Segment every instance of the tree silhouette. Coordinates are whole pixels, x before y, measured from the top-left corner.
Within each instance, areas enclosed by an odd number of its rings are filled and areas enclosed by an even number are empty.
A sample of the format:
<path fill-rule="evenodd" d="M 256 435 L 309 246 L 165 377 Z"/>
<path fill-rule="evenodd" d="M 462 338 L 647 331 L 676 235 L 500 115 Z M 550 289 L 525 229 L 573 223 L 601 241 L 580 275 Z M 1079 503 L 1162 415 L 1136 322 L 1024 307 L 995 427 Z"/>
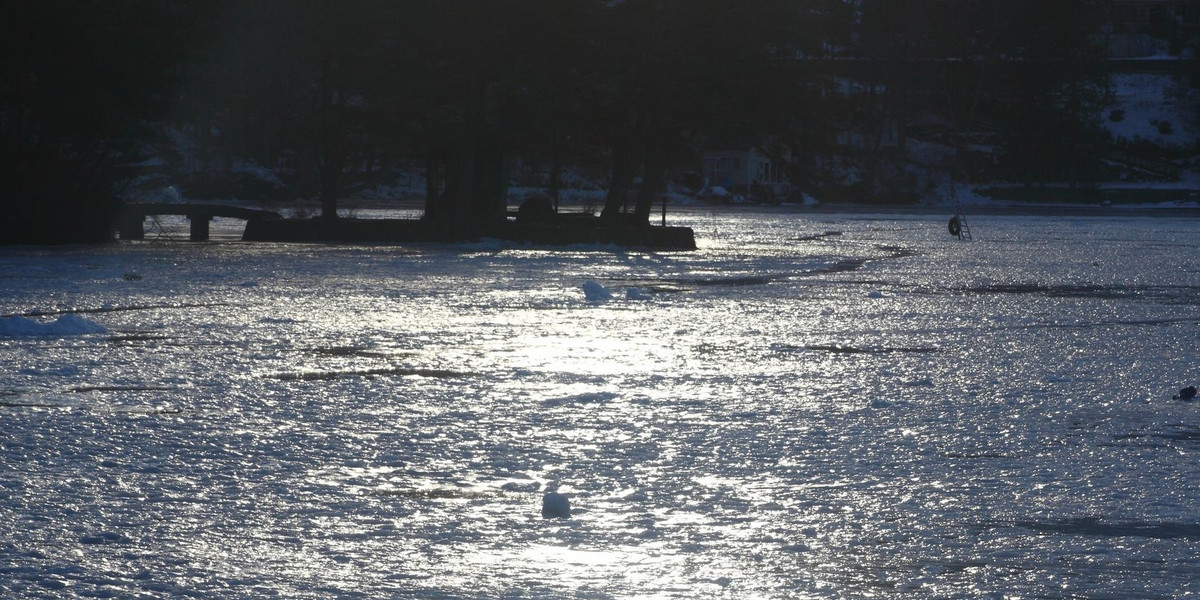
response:
<path fill-rule="evenodd" d="M 961 0 L 860 0 L 338 0 L 80 0 L 72 3 L 16 2 L 6 9 L 0 55 L 0 205 L 6 213 L 4 239 L 101 239 L 115 209 L 115 186 L 138 171 L 128 168 L 153 146 L 156 131 L 177 127 L 193 137 L 201 166 L 175 164 L 172 176 L 194 195 L 237 196 L 238 161 L 270 167 L 284 184 L 272 197 L 318 199 L 326 221 L 337 219 L 339 198 L 396 177 L 399 166 L 414 159 L 426 164 L 426 220 L 439 227 L 463 232 L 503 221 L 515 160 L 543 164 L 554 196 L 563 170 L 574 162 L 607 169 L 606 220 L 643 225 L 670 178 L 695 165 L 704 148 L 792 148 L 791 180 L 834 193 L 848 170 L 864 172 L 871 196 L 885 197 L 900 187 L 887 174 L 905 160 L 907 141 L 920 117 L 937 114 L 961 145 L 962 133 L 986 125 L 1000 150 L 993 175 L 1036 181 L 1060 178 L 1079 180 L 1103 145 L 1093 121 L 1104 89 L 1104 53 L 1099 46 L 1104 0 Z M 28 221 L 48 223 L 36 236 Z"/>
<path fill-rule="evenodd" d="M 774 101 L 789 87 L 782 79 L 798 27 L 796 4 L 787 1 L 739 2 L 735 0 L 629 0 L 610 9 L 605 32 L 612 52 L 607 60 L 610 94 L 608 108 L 611 130 L 612 173 L 603 216 L 614 220 L 627 202 L 635 176 L 640 171 L 643 181 L 634 202 L 631 223 L 646 223 L 654 200 L 663 192 L 669 167 L 696 162 L 696 142 L 706 136 L 732 143 L 750 144 L 780 115 L 768 109 L 780 107 Z"/>
<path fill-rule="evenodd" d="M 187 23 L 194 9 L 191 3 L 126 0 L 81 0 L 67 5 L 43 2 L 10 3 L 5 13 L 0 45 L 0 203 L 0 240 L 30 243 L 101 240 L 111 238 L 111 226 L 117 207 L 113 187 L 120 174 L 120 166 L 138 161 L 139 126 L 147 119 L 162 115 L 179 56 L 187 41 Z"/>

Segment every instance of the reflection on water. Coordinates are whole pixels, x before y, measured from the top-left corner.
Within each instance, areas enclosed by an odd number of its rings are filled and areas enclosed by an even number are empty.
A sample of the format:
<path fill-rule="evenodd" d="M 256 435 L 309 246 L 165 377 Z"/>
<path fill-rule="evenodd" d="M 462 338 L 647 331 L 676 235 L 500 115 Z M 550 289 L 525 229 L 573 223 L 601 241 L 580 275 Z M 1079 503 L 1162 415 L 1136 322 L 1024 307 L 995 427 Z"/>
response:
<path fill-rule="evenodd" d="M 5 430 L 0 485 L 0 591 L 6 597 L 349 597 L 474 598 L 1175 597 L 1195 591 L 1195 530 L 1200 521 L 1195 405 L 1169 400 L 1195 370 L 1199 257 L 1190 244 L 1196 220 L 1086 220 L 1064 231 L 1050 218 L 977 218 L 972 244 L 945 237 L 942 218 L 696 212 L 675 217 L 696 228 L 702 249 L 689 253 L 425 246 L 377 247 L 141 243 L 94 249 L 0 249 L 0 314 L 80 314 L 106 327 L 108 333 L 0 337 L 0 357 L 15 368 L 0 374 L 0 410 Z M 551 490 L 571 496 L 571 518 L 542 520 L 540 498 Z M 614 298 L 589 303 L 580 286 L 599 281 Z"/>

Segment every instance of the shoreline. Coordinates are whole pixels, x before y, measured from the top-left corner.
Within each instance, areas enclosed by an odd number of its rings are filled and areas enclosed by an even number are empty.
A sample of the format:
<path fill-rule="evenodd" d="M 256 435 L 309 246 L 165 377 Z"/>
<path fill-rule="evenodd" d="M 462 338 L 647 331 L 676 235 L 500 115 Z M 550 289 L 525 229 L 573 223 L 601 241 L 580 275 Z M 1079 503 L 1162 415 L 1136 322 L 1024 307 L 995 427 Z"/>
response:
<path fill-rule="evenodd" d="M 683 202 L 676 200 L 668 202 L 666 216 L 669 223 L 673 214 L 693 214 L 703 212 L 752 212 L 756 213 L 817 214 L 942 214 L 953 215 L 956 207 L 951 203 L 921 204 L 824 203 L 813 205 L 794 203 L 766 204 L 741 204 L 709 203 L 690 199 Z M 980 203 L 964 203 L 963 207 L 968 216 L 975 214 L 1025 216 L 1111 216 L 1116 217 L 1139 216 L 1181 216 L 1200 217 L 1200 202 L 1168 204 L 1115 203 L 1110 205 L 1063 203 L 984 202 Z M 350 202 L 339 211 L 339 215 L 348 219 L 419 219 L 424 209 L 423 200 L 406 199 L 393 201 L 377 200 L 366 202 Z M 593 214 L 595 206 L 586 202 L 567 201 L 560 204 L 560 216 L 575 217 Z M 648 225 L 655 226 L 660 224 L 660 204 L 656 204 Z M 311 215 L 316 213 L 316 207 L 301 206 L 299 214 Z M 277 204 L 263 205 L 271 210 L 282 212 L 287 209 Z M 511 212 L 519 207 L 515 204 L 508 207 Z"/>
<path fill-rule="evenodd" d="M 1200 206 L 1152 206 L 1124 205 L 1100 206 L 1002 204 L 966 204 L 962 207 L 967 216 L 976 215 L 1048 217 L 1064 217 L 1075 216 L 1124 218 L 1129 217 L 1173 217 L 1200 218 Z M 715 212 L 748 212 L 789 214 L 912 215 L 943 215 L 952 216 L 955 212 L 954 205 L 886 205 L 864 204 L 824 204 L 816 206 L 788 205 L 724 205 L 688 204 L 675 206 L 668 211 L 668 221 L 672 211 L 678 213 Z"/>

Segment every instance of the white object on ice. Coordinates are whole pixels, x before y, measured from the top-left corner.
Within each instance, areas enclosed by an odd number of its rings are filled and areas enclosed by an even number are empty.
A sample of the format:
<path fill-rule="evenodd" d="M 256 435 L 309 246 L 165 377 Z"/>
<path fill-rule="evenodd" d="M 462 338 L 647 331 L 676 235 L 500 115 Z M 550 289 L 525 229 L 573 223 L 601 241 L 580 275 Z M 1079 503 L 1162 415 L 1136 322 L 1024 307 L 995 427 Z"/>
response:
<path fill-rule="evenodd" d="M 605 288 L 599 283 L 593 280 L 588 280 L 582 285 L 586 300 L 592 302 L 602 302 L 612 298 L 612 293 Z"/>
<path fill-rule="evenodd" d="M 556 492 L 549 492 L 543 496 L 542 505 L 542 516 L 545 518 L 568 518 L 571 512 L 569 499 L 566 495 Z"/>
<path fill-rule="evenodd" d="M 108 332 L 105 327 L 95 322 L 74 314 L 66 314 L 59 316 L 54 322 L 41 322 L 24 316 L 16 316 L 0 319 L 0 336 L 12 337 L 33 336 L 65 336 Z"/>

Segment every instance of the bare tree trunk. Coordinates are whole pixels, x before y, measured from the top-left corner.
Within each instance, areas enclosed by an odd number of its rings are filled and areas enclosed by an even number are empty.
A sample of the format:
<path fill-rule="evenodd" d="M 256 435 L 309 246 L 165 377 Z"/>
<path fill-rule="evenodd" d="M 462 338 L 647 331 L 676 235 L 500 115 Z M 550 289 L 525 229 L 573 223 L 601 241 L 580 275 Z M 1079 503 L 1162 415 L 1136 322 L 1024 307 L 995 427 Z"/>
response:
<path fill-rule="evenodd" d="M 340 188 L 340 181 L 344 163 L 344 157 L 335 155 L 326 154 L 321 161 L 320 189 L 319 196 L 321 207 L 322 219 L 326 221 L 333 221 L 337 219 L 338 199 Z"/>
<path fill-rule="evenodd" d="M 328 223 L 338 219 L 337 203 L 340 190 L 341 176 L 346 160 L 341 142 L 342 133 L 338 117 L 343 100 L 341 92 L 334 83 L 335 69 L 331 36 L 332 32 L 326 31 L 321 41 L 321 74 L 318 122 L 319 131 L 317 152 L 319 168 L 319 197 L 322 219 Z M 322 8 L 327 15 L 331 7 L 328 2 L 323 2 Z"/>
<path fill-rule="evenodd" d="M 560 134 L 559 129 L 555 126 L 552 136 L 550 174 L 548 188 L 555 212 L 559 212 L 559 204 L 561 183 L 562 161 L 562 151 L 560 141 Z"/>
<path fill-rule="evenodd" d="M 666 164 L 661 142 L 659 136 L 648 140 L 642 184 L 638 194 L 633 214 L 632 223 L 640 224 L 648 224 L 649 218 L 654 202 L 665 191 L 666 177 Z"/>
<path fill-rule="evenodd" d="M 424 210 L 424 218 L 431 221 L 445 220 L 446 215 L 445 195 L 449 191 L 448 172 L 449 166 L 446 159 L 446 152 L 430 151 L 425 160 L 426 196 Z"/>
<path fill-rule="evenodd" d="M 633 182 L 635 167 L 633 155 L 632 133 L 626 128 L 622 127 L 614 141 L 612 152 L 612 167 L 610 185 L 601 217 L 607 220 L 614 221 L 619 218 Z"/>

